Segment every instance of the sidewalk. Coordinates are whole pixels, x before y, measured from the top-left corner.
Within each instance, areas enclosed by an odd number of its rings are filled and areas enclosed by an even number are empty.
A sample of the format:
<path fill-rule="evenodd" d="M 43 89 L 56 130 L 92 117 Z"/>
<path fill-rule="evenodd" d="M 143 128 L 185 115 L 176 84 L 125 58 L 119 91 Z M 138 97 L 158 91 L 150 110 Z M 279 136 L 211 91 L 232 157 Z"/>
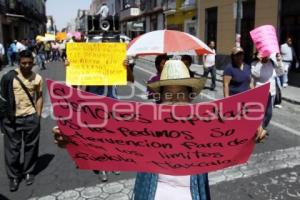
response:
<path fill-rule="evenodd" d="M 300 97 L 299 92 L 300 94 L 300 88 L 291 86 L 289 86 L 287 87 L 282 89 L 282 100 L 295 104 L 300 105 Z M 149 62 L 149 64 L 153 64 L 155 59 L 155 56 L 146 56 L 148 57 L 139 58 L 140 61 L 145 62 Z M 203 67 L 202 65 L 194 64 L 193 63 L 192 68 L 198 68 L 198 70 L 196 72 L 197 75 L 202 75 L 203 73 Z M 217 81 L 219 82 L 223 82 L 222 78 L 223 72 L 223 70 L 217 70 Z"/>

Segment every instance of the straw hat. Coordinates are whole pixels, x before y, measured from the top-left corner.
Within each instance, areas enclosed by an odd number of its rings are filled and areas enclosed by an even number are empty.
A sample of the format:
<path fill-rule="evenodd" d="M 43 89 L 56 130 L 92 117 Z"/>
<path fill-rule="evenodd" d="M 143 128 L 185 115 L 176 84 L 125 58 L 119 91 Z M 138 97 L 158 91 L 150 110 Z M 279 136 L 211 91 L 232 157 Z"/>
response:
<path fill-rule="evenodd" d="M 193 92 L 194 93 L 198 95 L 204 87 L 205 86 L 206 78 L 192 78 L 191 79 L 190 74 L 188 69 L 182 61 L 178 60 L 170 60 L 165 63 L 163 70 L 161 74 L 160 81 L 153 82 L 148 84 L 148 87 L 155 92 L 160 92 L 160 87 L 165 86 L 171 86 L 175 85 L 182 86 L 187 86 L 192 88 Z"/>

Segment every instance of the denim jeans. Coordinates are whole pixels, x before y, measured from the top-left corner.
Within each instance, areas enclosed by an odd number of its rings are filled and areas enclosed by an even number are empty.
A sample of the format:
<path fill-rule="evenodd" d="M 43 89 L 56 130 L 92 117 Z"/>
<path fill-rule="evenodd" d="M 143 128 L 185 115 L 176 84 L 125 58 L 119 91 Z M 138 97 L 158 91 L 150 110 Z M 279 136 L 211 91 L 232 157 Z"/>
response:
<path fill-rule="evenodd" d="M 283 77 L 282 84 L 287 84 L 288 82 L 288 74 L 292 64 L 292 62 L 287 62 L 283 61 L 283 65 L 286 66 L 285 69 Z"/>
<path fill-rule="evenodd" d="M 45 64 L 45 54 L 38 54 L 37 57 L 37 62 L 39 66 L 40 69 L 46 69 Z"/>
<path fill-rule="evenodd" d="M 268 102 L 266 108 L 265 115 L 263 120 L 262 127 L 264 129 L 266 129 L 270 122 L 272 117 L 273 111 L 273 107 L 275 99 L 275 94 L 273 97 L 270 93 L 269 95 Z"/>
<path fill-rule="evenodd" d="M 207 78 L 210 72 L 212 81 L 211 84 L 211 89 L 215 89 L 216 83 L 216 67 L 214 66 L 210 66 L 212 67 L 204 68 L 204 72 L 203 76 Z"/>

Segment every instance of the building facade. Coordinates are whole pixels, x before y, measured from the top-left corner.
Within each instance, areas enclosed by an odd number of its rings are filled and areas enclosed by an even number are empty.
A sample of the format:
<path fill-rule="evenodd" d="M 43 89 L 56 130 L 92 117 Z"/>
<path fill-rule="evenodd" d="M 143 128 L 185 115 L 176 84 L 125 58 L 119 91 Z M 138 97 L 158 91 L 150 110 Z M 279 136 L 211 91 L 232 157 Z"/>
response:
<path fill-rule="evenodd" d="M 127 35 L 132 38 L 144 33 L 156 30 L 161 30 L 165 28 L 165 21 L 164 10 L 165 0 L 121 0 L 120 22 L 121 24 L 121 32 Z"/>
<path fill-rule="evenodd" d="M 0 42 L 5 45 L 9 44 L 12 40 L 16 39 L 19 40 L 25 38 L 29 38 L 33 39 L 37 35 L 46 33 L 46 23 L 47 21 L 45 5 L 45 0 L 0 0 Z"/>
<path fill-rule="evenodd" d="M 254 48 L 249 32 L 256 27 L 268 24 L 272 25 L 277 29 L 278 39 L 280 43 L 284 42 L 287 36 L 291 36 L 294 41 L 294 47 L 299 58 L 300 56 L 299 52 L 300 48 L 300 0 L 266 0 L 262 1 L 258 0 L 243 0 L 241 27 L 241 46 L 245 49 L 248 63 L 251 59 Z M 222 55 L 228 55 L 235 44 L 236 40 L 236 0 L 200 0 L 200 5 L 198 11 L 199 20 L 198 24 L 199 30 L 199 38 L 207 42 L 212 40 L 217 42 L 217 52 Z"/>
<path fill-rule="evenodd" d="M 47 33 L 51 34 L 55 34 L 57 30 L 56 31 L 56 26 L 54 21 L 53 16 L 47 16 L 46 31 Z"/>
<path fill-rule="evenodd" d="M 145 20 L 143 19 L 142 18 L 141 3 L 144 3 L 139 0 L 121 0 L 120 3 L 120 28 L 122 33 L 132 38 L 136 37 L 138 35 L 145 33 Z"/>
<path fill-rule="evenodd" d="M 88 10 L 84 10 L 78 9 L 77 14 L 75 21 L 75 31 L 77 31 L 81 32 L 85 34 L 87 34 L 87 33 L 88 27 L 87 29 L 88 23 L 88 16 L 90 11 Z"/>
<path fill-rule="evenodd" d="M 197 1 L 195 0 L 168 0 L 166 1 L 165 2 L 165 12 L 164 10 L 165 18 L 165 27 L 170 30 L 177 30 L 186 32 L 191 34 L 195 36 L 197 35 L 197 13 Z"/>

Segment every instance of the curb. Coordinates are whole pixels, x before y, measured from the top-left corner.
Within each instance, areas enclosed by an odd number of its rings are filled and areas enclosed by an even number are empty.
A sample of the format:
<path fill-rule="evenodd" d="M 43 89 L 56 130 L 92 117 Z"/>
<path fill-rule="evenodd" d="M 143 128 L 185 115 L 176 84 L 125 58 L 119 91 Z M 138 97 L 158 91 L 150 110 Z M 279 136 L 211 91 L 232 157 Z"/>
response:
<path fill-rule="evenodd" d="M 295 100 L 285 96 L 282 96 L 282 100 L 283 100 L 290 103 L 297 105 L 300 105 L 300 101 Z M 142 58 L 137 59 L 143 62 L 144 61 L 151 63 L 155 62 L 153 61 L 148 59 Z M 221 79 L 219 79 L 221 78 L 217 76 L 222 76 L 222 74 L 217 73 L 216 81 L 219 82 L 221 82 L 222 84 L 223 80 Z M 196 74 L 201 76 L 201 74 L 197 73 Z M 209 76 L 208 79 L 211 79 Z M 201 66 L 200 64 L 199 66 Z M 300 88 L 299 89 L 300 91 Z"/>
<path fill-rule="evenodd" d="M 282 96 L 282 100 L 283 100 L 290 103 L 297 105 L 300 105 L 300 101 L 295 100 L 287 98 L 287 97 Z"/>

